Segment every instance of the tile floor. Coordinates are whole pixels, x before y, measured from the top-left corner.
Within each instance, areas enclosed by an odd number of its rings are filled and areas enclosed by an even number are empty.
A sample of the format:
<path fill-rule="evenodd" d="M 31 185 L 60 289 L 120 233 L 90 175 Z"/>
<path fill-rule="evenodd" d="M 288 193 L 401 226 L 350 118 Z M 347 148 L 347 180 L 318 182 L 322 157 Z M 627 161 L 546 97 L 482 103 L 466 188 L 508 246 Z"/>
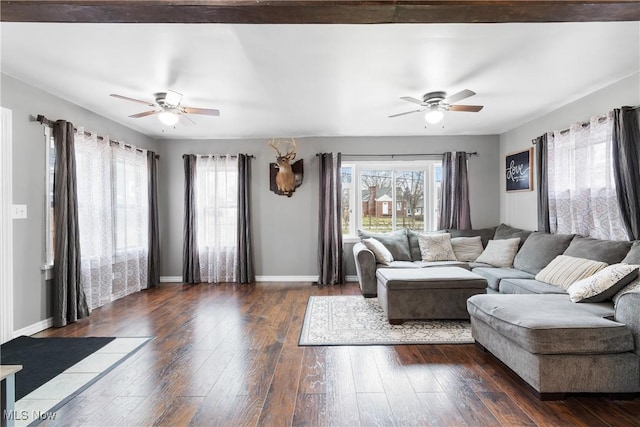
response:
<path fill-rule="evenodd" d="M 15 408 L 17 417 L 15 421 L 15 427 L 26 426 L 36 421 L 43 420 L 56 415 L 51 410 L 68 397 L 84 387 L 117 363 L 146 343 L 151 338 L 143 337 L 117 338 L 96 352 L 76 364 L 16 402 Z"/>

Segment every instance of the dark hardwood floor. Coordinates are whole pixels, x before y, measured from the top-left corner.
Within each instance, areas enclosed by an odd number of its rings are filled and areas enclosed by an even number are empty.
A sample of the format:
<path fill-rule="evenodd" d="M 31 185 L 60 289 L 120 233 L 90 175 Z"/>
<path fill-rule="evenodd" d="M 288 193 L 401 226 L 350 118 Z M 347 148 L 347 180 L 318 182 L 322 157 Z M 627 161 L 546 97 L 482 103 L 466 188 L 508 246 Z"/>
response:
<path fill-rule="evenodd" d="M 114 426 L 158 425 L 233 426 L 371 426 L 640 426 L 640 396 L 632 400 L 610 400 L 602 396 L 571 396 L 564 401 L 542 402 L 536 399 L 524 383 L 493 357 L 472 345 L 425 345 L 350 347 L 298 347 L 297 343 L 308 297 L 314 295 L 361 294 L 356 284 L 331 287 L 313 287 L 309 283 L 289 284 L 264 283 L 255 285 L 173 285 L 134 294 L 95 310 L 90 317 L 64 328 L 44 331 L 36 336 L 153 336 L 154 340 L 61 408 L 53 425 Z"/>

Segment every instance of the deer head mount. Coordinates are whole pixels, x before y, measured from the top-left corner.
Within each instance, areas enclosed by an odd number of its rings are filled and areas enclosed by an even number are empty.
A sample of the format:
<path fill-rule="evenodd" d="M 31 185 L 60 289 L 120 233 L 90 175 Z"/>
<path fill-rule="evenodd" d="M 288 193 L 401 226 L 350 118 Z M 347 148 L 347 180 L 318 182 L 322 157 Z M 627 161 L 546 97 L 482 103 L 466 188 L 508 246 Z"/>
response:
<path fill-rule="evenodd" d="M 297 187 L 302 183 L 303 169 L 302 159 L 292 164 L 291 161 L 295 159 L 297 145 L 295 140 L 292 138 L 288 140 L 279 140 L 273 139 L 268 142 L 269 146 L 277 152 L 276 163 L 270 163 L 270 176 L 271 190 L 280 195 L 285 195 L 290 197 Z M 288 147 L 286 153 L 282 154 L 280 146 L 287 143 Z"/>

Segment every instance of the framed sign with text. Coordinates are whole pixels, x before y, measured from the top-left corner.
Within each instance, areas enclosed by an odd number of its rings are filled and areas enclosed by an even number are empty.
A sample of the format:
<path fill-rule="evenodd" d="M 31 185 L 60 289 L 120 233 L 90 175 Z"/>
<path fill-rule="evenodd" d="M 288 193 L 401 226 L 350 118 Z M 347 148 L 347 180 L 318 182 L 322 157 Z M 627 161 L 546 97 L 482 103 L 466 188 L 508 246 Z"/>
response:
<path fill-rule="evenodd" d="M 523 191 L 529 191 L 533 190 L 533 148 L 523 151 L 506 155 L 505 167 L 506 189 L 507 192 Z"/>

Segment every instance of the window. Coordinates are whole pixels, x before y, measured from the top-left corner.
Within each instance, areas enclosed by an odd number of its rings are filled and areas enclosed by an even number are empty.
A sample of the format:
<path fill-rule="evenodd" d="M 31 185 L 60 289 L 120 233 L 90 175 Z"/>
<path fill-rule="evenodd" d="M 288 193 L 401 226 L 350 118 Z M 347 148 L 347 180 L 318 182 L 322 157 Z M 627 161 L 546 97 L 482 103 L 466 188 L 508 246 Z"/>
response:
<path fill-rule="evenodd" d="M 437 224 L 440 189 L 441 161 L 403 161 L 401 162 L 355 162 L 342 165 L 342 223 L 343 235 L 347 237 L 355 237 L 357 228 L 375 232 L 385 232 L 405 228 L 421 231 L 435 230 Z"/>
<path fill-rule="evenodd" d="M 208 283 L 235 282 L 238 262 L 237 250 L 238 232 L 238 162 L 237 156 L 223 155 L 212 155 L 208 156 L 198 156 L 196 161 L 195 200 L 197 223 L 197 235 L 199 255 L 201 280 Z"/>
<path fill-rule="evenodd" d="M 54 256 L 54 237 L 55 233 L 54 218 L 54 185 L 55 163 L 55 146 L 51 128 L 48 126 L 44 126 L 45 148 L 45 186 L 46 190 L 45 201 L 45 263 L 44 269 L 53 266 Z"/>
<path fill-rule="evenodd" d="M 617 196 L 613 169 L 612 138 L 613 118 L 611 114 L 603 118 L 594 117 L 589 123 L 579 123 L 572 125 L 568 131 L 556 132 L 549 137 L 548 152 L 548 183 L 550 228 L 553 233 L 576 234 L 602 239 L 617 240 L 627 240 L 628 236 L 621 220 Z"/>

